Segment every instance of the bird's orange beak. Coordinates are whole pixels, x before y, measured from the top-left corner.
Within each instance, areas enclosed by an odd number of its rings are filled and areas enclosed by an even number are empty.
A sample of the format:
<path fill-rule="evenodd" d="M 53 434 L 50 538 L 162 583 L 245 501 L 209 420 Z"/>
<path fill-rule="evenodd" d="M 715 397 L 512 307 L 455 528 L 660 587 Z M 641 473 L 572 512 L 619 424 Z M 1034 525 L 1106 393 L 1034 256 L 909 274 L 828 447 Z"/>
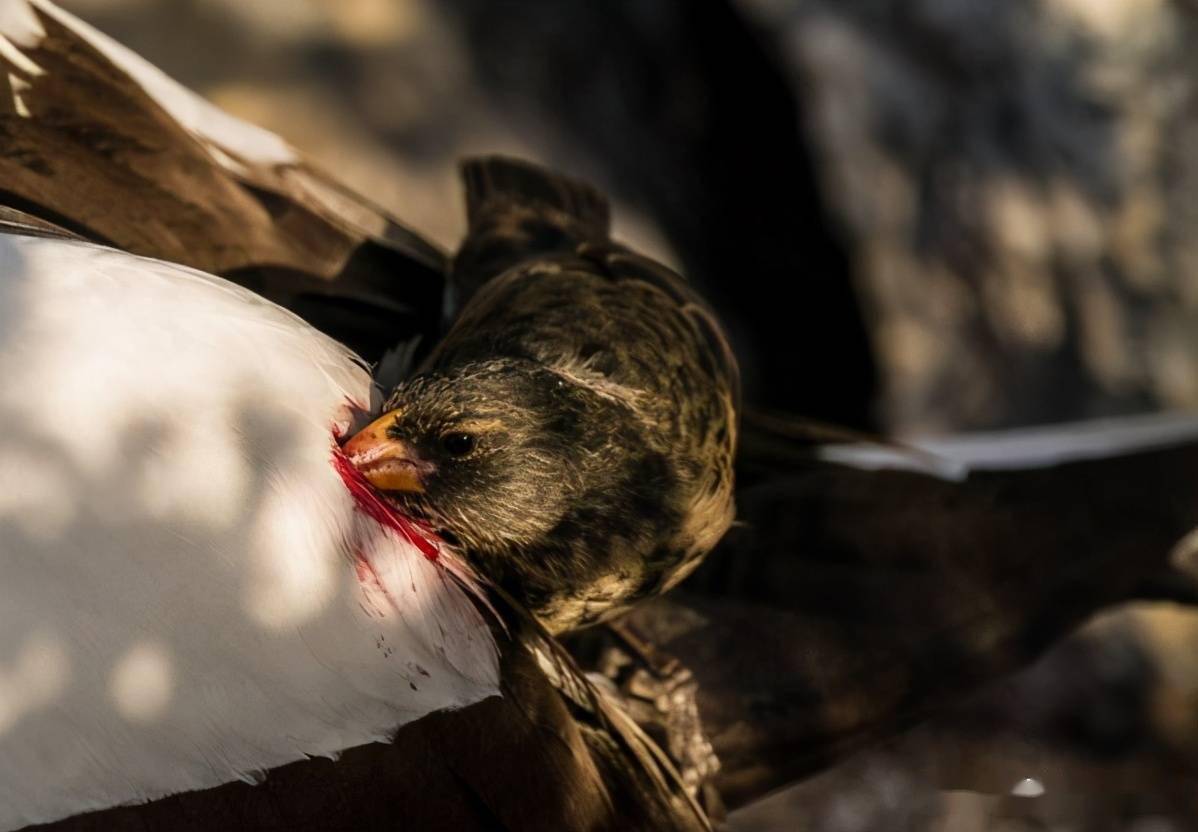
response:
<path fill-rule="evenodd" d="M 431 470 L 431 465 L 418 457 L 407 444 L 389 435 L 388 430 L 395 422 L 396 413 L 392 411 L 375 420 L 352 437 L 343 447 L 343 451 L 352 465 L 376 488 L 385 491 L 411 493 L 420 493 L 424 491 L 423 477 Z"/>

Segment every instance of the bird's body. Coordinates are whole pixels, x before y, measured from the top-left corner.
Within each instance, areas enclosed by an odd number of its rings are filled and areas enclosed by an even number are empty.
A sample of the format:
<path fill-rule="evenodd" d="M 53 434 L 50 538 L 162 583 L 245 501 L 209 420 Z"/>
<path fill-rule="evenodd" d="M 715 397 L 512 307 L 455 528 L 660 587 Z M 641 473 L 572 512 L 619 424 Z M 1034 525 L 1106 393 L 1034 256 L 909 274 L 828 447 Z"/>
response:
<path fill-rule="evenodd" d="M 336 467 L 334 434 L 352 429 L 352 405 L 369 406 L 370 377 L 347 350 L 284 310 L 228 282 L 182 267 L 63 239 L 2 234 L 0 240 L 0 411 L 6 428 L 0 442 L 0 829 L 224 783 L 312 755 L 328 755 L 390 735 L 398 726 L 440 708 L 464 706 L 498 691 L 497 654 L 486 623 L 454 577 L 452 552 L 424 540 L 420 549 L 361 510 Z"/>
<path fill-rule="evenodd" d="M 639 597 L 660 593 L 682 579 L 717 542 L 734 518 L 732 468 L 736 439 L 737 369 L 717 320 L 693 290 L 670 269 L 609 241 L 605 203 L 589 188 L 527 164 L 503 159 L 482 159 L 465 164 L 471 229 L 454 266 L 457 289 L 464 306 L 451 329 L 411 380 L 400 385 L 384 407 L 396 415 L 378 426 L 423 465 L 419 491 L 399 494 L 402 504 L 458 539 L 484 572 L 519 598 L 555 631 L 595 622 Z M 437 443 L 461 443 L 463 454 Z"/>

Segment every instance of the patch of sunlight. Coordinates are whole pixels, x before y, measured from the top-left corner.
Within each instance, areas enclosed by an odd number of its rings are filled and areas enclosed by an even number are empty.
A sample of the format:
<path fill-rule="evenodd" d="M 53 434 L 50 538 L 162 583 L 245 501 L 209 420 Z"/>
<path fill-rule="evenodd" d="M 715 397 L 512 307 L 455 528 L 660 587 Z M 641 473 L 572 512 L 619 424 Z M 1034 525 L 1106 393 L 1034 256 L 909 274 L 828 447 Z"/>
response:
<path fill-rule="evenodd" d="M 1012 796 L 1027 798 L 1036 798 L 1044 795 L 1046 791 L 1042 783 L 1034 778 L 1028 777 L 1022 779 L 1013 786 L 1010 792 Z"/>
<path fill-rule="evenodd" d="M 71 676 L 68 655 L 60 639 L 49 633 L 35 632 L 26 639 L 15 659 L 8 667 L 0 666 L 0 734 L 9 731 L 25 716 L 52 703 L 64 690 Z"/>
<path fill-rule="evenodd" d="M 252 574 L 246 602 L 249 614 L 268 629 L 278 630 L 294 626 L 310 619 L 320 612 L 333 597 L 337 584 L 334 560 L 327 555 L 332 542 L 329 529 L 321 527 L 324 512 L 318 500 L 313 500 L 314 492 L 306 488 L 298 476 L 291 482 L 275 482 L 257 517 L 251 550 Z M 330 468 L 324 477 L 333 476 Z"/>
<path fill-rule="evenodd" d="M 109 689 L 111 700 L 120 714 L 130 721 L 143 723 L 155 721 L 164 714 L 173 696 L 174 684 L 173 664 L 169 653 L 161 643 L 152 641 L 143 641 L 135 644 L 116 663 L 110 676 Z"/>
<path fill-rule="evenodd" d="M 1104 38 L 1115 39 L 1125 35 L 1128 27 L 1152 15 L 1159 13 L 1164 5 L 1162 0 L 1047 0 L 1047 5 L 1051 10 L 1059 12 L 1078 24 L 1085 27 L 1093 35 Z"/>
<path fill-rule="evenodd" d="M 154 455 L 146 460 L 138 487 L 139 503 L 151 517 L 161 519 L 173 516 L 197 520 L 221 527 L 231 525 L 242 510 L 250 482 L 250 473 L 233 432 L 228 414 L 222 408 L 189 412 L 185 428 L 174 431 L 157 444 Z"/>
<path fill-rule="evenodd" d="M 61 468 L 34 448 L 25 446 L 0 447 L 0 518 L 14 525 L 31 538 L 44 542 L 54 539 L 74 520 L 76 513 L 73 482 Z"/>

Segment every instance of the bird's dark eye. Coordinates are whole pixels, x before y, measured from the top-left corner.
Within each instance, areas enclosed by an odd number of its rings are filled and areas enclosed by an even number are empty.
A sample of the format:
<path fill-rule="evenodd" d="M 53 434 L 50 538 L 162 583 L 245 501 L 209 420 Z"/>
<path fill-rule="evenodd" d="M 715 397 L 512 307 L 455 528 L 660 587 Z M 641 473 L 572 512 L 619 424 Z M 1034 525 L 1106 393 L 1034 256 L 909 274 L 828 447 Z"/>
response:
<path fill-rule="evenodd" d="M 458 432 L 452 432 L 443 435 L 440 440 L 442 448 L 450 455 L 456 457 L 464 457 L 471 453 L 474 449 L 476 445 L 476 440 L 474 436 L 468 433 Z"/>

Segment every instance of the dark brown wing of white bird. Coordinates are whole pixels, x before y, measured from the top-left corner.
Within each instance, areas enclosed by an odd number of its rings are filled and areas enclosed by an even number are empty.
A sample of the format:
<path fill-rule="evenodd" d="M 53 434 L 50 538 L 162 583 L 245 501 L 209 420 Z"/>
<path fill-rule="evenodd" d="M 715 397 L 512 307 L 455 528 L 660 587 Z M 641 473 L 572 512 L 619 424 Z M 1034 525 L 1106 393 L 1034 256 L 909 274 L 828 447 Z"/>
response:
<path fill-rule="evenodd" d="M 373 361 L 397 342 L 416 334 L 431 336 L 439 325 L 444 254 L 371 203 L 340 185 L 278 136 L 230 116 L 181 86 L 123 46 L 45 0 L 3 0 L 0 63 L 0 202 L 95 240 L 229 277 L 297 312 Z"/>

